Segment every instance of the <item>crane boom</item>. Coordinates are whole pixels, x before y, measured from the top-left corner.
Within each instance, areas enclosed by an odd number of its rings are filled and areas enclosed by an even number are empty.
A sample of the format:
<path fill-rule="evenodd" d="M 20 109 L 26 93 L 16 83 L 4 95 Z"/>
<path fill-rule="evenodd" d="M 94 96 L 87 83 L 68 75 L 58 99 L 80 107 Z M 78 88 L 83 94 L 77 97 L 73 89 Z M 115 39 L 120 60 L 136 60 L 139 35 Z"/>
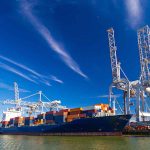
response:
<path fill-rule="evenodd" d="M 148 25 L 144 26 L 143 28 L 139 29 L 137 33 L 138 38 L 138 42 L 139 52 L 140 58 L 141 74 L 141 80 L 143 85 L 148 84 L 150 80 L 150 29 Z"/>
<path fill-rule="evenodd" d="M 15 101 L 19 100 L 19 90 L 18 85 L 15 81 L 14 83 L 14 87 L 15 97 Z"/>
<path fill-rule="evenodd" d="M 112 70 L 112 74 L 113 82 L 119 81 L 120 79 L 120 64 L 117 59 L 117 55 L 116 54 L 117 48 L 115 44 L 115 41 L 114 32 L 113 28 L 111 28 L 107 30 L 108 34 L 109 45 L 110 51 L 111 66 Z"/>

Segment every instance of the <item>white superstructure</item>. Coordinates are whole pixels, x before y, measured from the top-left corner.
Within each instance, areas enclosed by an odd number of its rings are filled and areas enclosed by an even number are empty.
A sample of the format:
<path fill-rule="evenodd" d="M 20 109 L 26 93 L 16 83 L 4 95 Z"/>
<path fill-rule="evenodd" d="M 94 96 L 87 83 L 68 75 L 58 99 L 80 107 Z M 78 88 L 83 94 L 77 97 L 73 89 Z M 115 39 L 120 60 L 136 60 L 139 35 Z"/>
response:
<path fill-rule="evenodd" d="M 2 121 L 9 121 L 11 117 L 12 118 L 19 117 L 21 116 L 21 111 L 19 110 L 17 110 L 13 108 L 9 108 L 7 111 L 3 112 Z"/>

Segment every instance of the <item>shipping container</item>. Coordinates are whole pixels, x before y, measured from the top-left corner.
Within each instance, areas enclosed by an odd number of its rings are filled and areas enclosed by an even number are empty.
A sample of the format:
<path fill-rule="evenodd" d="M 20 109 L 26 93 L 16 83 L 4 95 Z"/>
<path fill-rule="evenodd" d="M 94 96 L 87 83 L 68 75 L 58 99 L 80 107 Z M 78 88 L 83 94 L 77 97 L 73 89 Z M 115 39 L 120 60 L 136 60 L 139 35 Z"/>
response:
<path fill-rule="evenodd" d="M 67 122 L 70 122 L 74 120 L 72 119 L 67 118 Z"/>
<path fill-rule="evenodd" d="M 45 113 L 37 115 L 37 118 L 40 119 L 45 119 Z"/>
<path fill-rule="evenodd" d="M 70 109 L 70 112 L 78 111 L 82 111 L 83 110 L 80 106 L 80 108 L 76 108 Z"/>
<path fill-rule="evenodd" d="M 83 114 L 79 114 L 79 117 L 82 118 L 86 118 L 86 114 L 85 113 Z"/>
<path fill-rule="evenodd" d="M 52 114 L 46 114 L 45 117 L 46 120 L 53 120 L 54 119 L 54 115 Z"/>
<path fill-rule="evenodd" d="M 81 112 L 82 114 L 85 113 L 86 114 L 91 112 L 92 113 L 97 113 L 98 111 L 102 111 L 100 110 L 93 109 L 89 110 L 84 110 Z"/>
<path fill-rule="evenodd" d="M 34 120 L 25 120 L 25 123 L 23 123 L 27 126 L 33 125 L 34 124 Z"/>
<path fill-rule="evenodd" d="M 25 120 L 33 120 L 35 118 L 32 116 L 28 117 L 25 117 Z"/>
<path fill-rule="evenodd" d="M 68 112 L 58 111 L 60 112 L 56 112 L 55 115 L 56 116 L 67 116 L 68 114 Z"/>
<path fill-rule="evenodd" d="M 64 109 L 60 110 L 60 112 L 69 112 L 71 110 L 69 109 Z"/>
<path fill-rule="evenodd" d="M 33 125 L 34 123 L 34 117 L 33 116 L 31 117 L 25 117 L 25 121 L 24 124 L 27 126 Z"/>
<path fill-rule="evenodd" d="M 6 127 L 9 126 L 9 121 L 2 121 L 2 127 Z"/>
<path fill-rule="evenodd" d="M 10 125 L 13 125 L 14 123 L 14 118 L 11 118 L 9 122 Z"/>
<path fill-rule="evenodd" d="M 89 106 L 83 107 L 83 111 L 88 110 L 97 110 L 101 109 L 101 106 L 95 105 L 93 106 Z"/>
<path fill-rule="evenodd" d="M 57 112 L 55 111 L 49 111 L 45 113 L 48 114 L 53 114 L 53 115 Z"/>
<path fill-rule="evenodd" d="M 69 115 L 74 115 L 79 114 L 83 111 L 72 111 L 74 112 L 70 112 Z"/>
<path fill-rule="evenodd" d="M 75 119 L 79 118 L 79 114 L 74 114 L 76 115 L 69 115 L 68 114 L 67 119 Z"/>
<path fill-rule="evenodd" d="M 54 124 L 56 122 L 53 120 L 46 120 L 46 124 Z"/>
<path fill-rule="evenodd" d="M 61 123 L 66 122 L 66 120 L 67 116 L 55 116 L 54 119 L 56 123 Z"/>

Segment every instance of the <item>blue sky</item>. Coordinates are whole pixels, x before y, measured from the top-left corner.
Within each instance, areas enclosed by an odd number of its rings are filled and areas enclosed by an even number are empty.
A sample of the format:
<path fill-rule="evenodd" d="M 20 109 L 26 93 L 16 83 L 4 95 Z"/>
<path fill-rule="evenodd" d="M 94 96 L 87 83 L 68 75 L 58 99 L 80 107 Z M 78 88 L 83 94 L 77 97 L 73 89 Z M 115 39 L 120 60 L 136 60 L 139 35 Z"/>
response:
<path fill-rule="evenodd" d="M 0 100 L 14 98 L 13 87 L 13 82 L 15 81 L 19 84 L 20 90 L 20 96 L 23 97 L 41 90 L 52 100 L 55 99 L 60 99 L 64 105 L 70 107 L 83 106 L 101 102 L 107 102 L 107 98 L 99 98 L 99 96 L 108 94 L 108 88 L 112 80 L 110 62 L 107 34 L 106 30 L 111 27 L 113 27 L 115 31 L 116 42 L 118 49 L 117 53 L 123 69 L 130 80 L 136 80 L 140 74 L 139 59 L 137 41 L 137 29 L 145 25 L 150 23 L 149 17 L 150 3 L 148 0 L 79 0 L 42 0 L 44 1 L 36 0 L 1 0 L 0 11 L 0 94 Z"/>

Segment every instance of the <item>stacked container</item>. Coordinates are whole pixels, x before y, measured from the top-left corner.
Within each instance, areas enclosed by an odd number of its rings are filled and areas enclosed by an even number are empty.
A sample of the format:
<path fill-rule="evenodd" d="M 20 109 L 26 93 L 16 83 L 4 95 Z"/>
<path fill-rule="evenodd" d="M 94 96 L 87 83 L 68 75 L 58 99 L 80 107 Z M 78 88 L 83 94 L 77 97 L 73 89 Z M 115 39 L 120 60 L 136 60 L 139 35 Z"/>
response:
<path fill-rule="evenodd" d="M 97 114 L 98 110 L 94 109 L 89 109 L 91 110 L 83 110 L 82 113 L 83 114 L 87 115 L 85 116 L 88 117 L 93 117 Z"/>
<path fill-rule="evenodd" d="M 83 109 L 81 107 L 79 108 L 70 109 L 70 115 L 80 114 Z"/>
<path fill-rule="evenodd" d="M 70 122 L 76 119 L 77 119 L 81 118 L 78 116 L 81 114 L 76 114 L 72 115 L 68 115 L 67 120 L 67 122 Z"/>
<path fill-rule="evenodd" d="M 9 124 L 10 126 L 14 126 L 14 124 L 15 118 L 10 118 Z"/>
<path fill-rule="evenodd" d="M 70 109 L 69 115 L 67 117 L 67 122 L 70 122 L 75 119 L 79 119 L 80 118 L 79 114 L 80 115 L 83 109 L 81 107 L 79 108 Z M 83 116 L 82 114 L 81 116 Z"/>
<path fill-rule="evenodd" d="M 25 126 L 32 126 L 34 123 L 34 117 L 32 116 L 28 117 L 25 117 Z"/>
<path fill-rule="evenodd" d="M 9 121 L 2 121 L 2 127 L 7 127 L 9 125 Z"/>
<path fill-rule="evenodd" d="M 61 123 L 59 124 L 66 122 L 67 117 L 69 112 L 69 109 L 66 109 L 62 110 L 58 111 L 60 112 L 56 112 L 54 117 L 55 123 L 59 123 L 57 124 Z"/>
<path fill-rule="evenodd" d="M 54 122 L 54 113 L 55 115 L 56 111 L 48 111 L 50 112 L 46 112 L 45 116 L 46 124 L 53 124 Z"/>
<path fill-rule="evenodd" d="M 20 126 L 24 125 L 24 117 L 15 117 L 14 120 L 14 126 Z"/>
<path fill-rule="evenodd" d="M 45 123 L 45 113 L 41 113 L 43 114 L 39 114 L 37 117 L 37 124 L 41 124 Z"/>
<path fill-rule="evenodd" d="M 96 105 L 84 107 L 83 108 L 82 114 L 86 114 L 86 117 L 90 117 L 101 116 L 108 116 L 113 115 L 114 112 L 112 108 L 108 106 L 110 105 L 106 104 L 96 104 Z"/>

